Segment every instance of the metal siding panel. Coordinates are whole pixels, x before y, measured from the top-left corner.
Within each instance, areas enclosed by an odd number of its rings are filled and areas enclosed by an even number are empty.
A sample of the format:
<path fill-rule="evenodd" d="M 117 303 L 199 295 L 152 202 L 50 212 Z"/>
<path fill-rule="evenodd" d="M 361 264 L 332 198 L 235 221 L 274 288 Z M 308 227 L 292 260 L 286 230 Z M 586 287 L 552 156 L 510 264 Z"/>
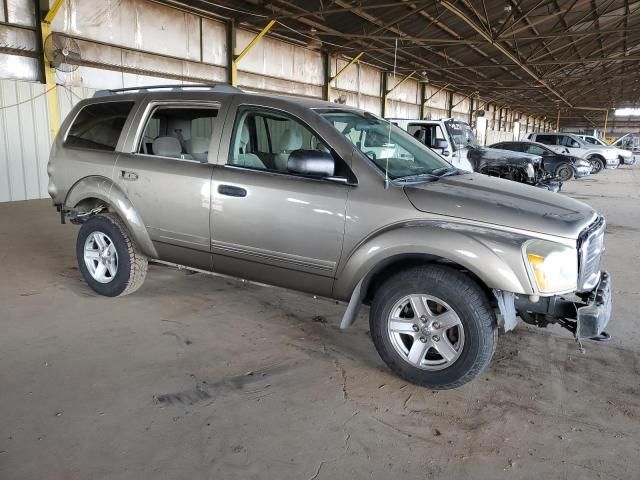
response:
<path fill-rule="evenodd" d="M 8 132 L 6 127 L 7 123 L 7 118 L 10 109 L 4 107 L 12 102 L 5 101 L 5 85 L 6 81 L 0 79 L 0 202 L 10 201 L 12 196 L 11 193 L 11 185 L 9 180 L 8 159 L 9 152 L 8 151 L 9 139 Z"/>
<path fill-rule="evenodd" d="M 204 18 L 203 17 L 202 22 L 202 28 L 203 60 L 205 62 L 221 66 L 227 66 L 228 62 L 227 53 L 227 40 L 226 27 L 223 23 Z"/>
<path fill-rule="evenodd" d="M 23 82 L 16 82 L 16 93 L 19 102 L 25 102 L 18 106 L 18 138 L 20 145 L 20 150 L 22 166 L 23 180 L 26 199 L 31 199 L 40 198 L 39 186 L 38 185 L 39 174 L 32 112 L 33 106 L 32 101 L 28 101 L 32 98 L 30 84 Z"/>
<path fill-rule="evenodd" d="M 106 0 L 102 1 L 66 0 L 54 21 L 52 27 L 54 31 L 96 40 L 103 42 L 191 60 L 200 60 L 199 26 L 197 16 L 143 0 Z"/>
<path fill-rule="evenodd" d="M 38 59 L 34 58 L 20 56 L 0 53 L 0 79 L 15 79 L 36 81 L 40 79 L 40 69 Z"/>
<path fill-rule="evenodd" d="M 25 200 L 26 198 L 21 147 L 19 139 L 20 137 L 20 131 L 18 111 L 17 107 L 5 108 L 5 122 L 7 161 L 7 176 L 9 183 L 10 200 Z M 3 90 L 3 101 L 4 105 L 12 105 L 18 102 L 16 82 L 5 82 Z"/>
<path fill-rule="evenodd" d="M 48 183 L 47 166 L 50 148 L 49 135 L 47 105 L 46 95 L 41 95 L 46 90 L 46 86 L 38 83 L 30 83 L 33 98 L 39 95 L 32 103 L 32 119 L 35 136 L 35 140 L 38 168 L 39 198 L 48 198 Z"/>
<path fill-rule="evenodd" d="M 35 3 L 31 0 L 4 0 L 7 6 L 8 14 L 8 22 L 11 23 L 29 26 L 36 26 L 35 9 Z"/>

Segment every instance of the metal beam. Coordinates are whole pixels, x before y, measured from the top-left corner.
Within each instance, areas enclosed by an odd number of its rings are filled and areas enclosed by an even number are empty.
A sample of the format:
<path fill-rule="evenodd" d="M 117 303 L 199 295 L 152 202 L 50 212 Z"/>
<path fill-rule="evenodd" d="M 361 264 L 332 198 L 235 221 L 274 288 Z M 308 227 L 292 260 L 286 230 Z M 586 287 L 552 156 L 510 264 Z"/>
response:
<path fill-rule="evenodd" d="M 231 86 L 237 86 L 237 72 L 238 64 L 242 59 L 260 40 L 276 23 L 276 20 L 271 19 L 268 23 L 249 43 L 238 55 L 234 55 L 230 66 L 231 68 Z M 232 52 L 236 49 L 233 46 Z M 235 44 L 235 37 L 234 42 Z"/>
<path fill-rule="evenodd" d="M 330 76 L 331 60 L 331 55 L 327 53 L 326 66 L 326 82 L 324 86 L 324 96 L 325 100 L 329 101 L 331 94 L 331 83 L 334 81 L 359 60 L 364 54 L 364 52 L 361 52 L 353 58 L 341 69 L 333 76 Z"/>
<path fill-rule="evenodd" d="M 545 87 L 553 94 L 566 104 L 571 107 L 572 105 L 565 97 L 550 86 L 532 70 L 521 62 L 518 58 L 500 43 L 495 40 L 481 28 L 476 25 L 471 19 L 456 6 L 444 0 L 441 4 L 448 10 L 466 23 L 479 34 L 488 42 L 508 58 L 515 63 L 530 76 L 539 83 Z"/>
<path fill-rule="evenodd" d="M 45 41 L 51 34 L 51 24 L 62 5 L 63 0 L 56 0 L 40 23 L 40 34 L 42 41 L 42 62 L 45 79 L 45 88 L 47 100 L 47 107 L 50 143 L 54 141 L 60 126 L 60 116 L 56 82 L 55 71 L 45 57 Z"/>

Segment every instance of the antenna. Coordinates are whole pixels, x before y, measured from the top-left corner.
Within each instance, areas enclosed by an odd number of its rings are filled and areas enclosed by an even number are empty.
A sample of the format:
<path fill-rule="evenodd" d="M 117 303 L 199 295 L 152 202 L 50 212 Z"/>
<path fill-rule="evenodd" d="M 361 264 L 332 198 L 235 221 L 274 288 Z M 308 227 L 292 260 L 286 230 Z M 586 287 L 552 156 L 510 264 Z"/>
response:
<path fill-rule="evenodd" d="M 393 72 L 394 86 L 396 83 L 396 70 L 397 52 L 398 40 L 396 37 L 395 41 L 394 58 L 394 67 Z M 388 168 L 389 162 L 389 157 L 387 154 L 386 158 L 385 173 L 384 188 L 388 190 L 389 184 Z M 387 145 L 391 144 L 390 140 L 391 134 L 391 123 L 392 122 L 388 121 L 388 140 Z"/>

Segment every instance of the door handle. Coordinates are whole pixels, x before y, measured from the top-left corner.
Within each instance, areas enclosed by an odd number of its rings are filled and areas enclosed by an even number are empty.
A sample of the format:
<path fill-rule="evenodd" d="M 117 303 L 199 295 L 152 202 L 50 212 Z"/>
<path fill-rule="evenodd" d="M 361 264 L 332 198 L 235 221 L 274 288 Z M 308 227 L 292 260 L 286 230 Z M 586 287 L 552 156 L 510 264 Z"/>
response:
<path fill-rule="evenodd" d="M 229 185 L 222 184 L 218 186 L 218 191 L 221 195 L 237 197 L 247 197 L 247 190 L 243 188 Z"/>
<path fill-rule="evenodd" d="M 138 179 L 138 174 L 134 172 L 125 170 L 121 170 L 121 172 L 120 176 L 123 180 L 134 181 Z"/>

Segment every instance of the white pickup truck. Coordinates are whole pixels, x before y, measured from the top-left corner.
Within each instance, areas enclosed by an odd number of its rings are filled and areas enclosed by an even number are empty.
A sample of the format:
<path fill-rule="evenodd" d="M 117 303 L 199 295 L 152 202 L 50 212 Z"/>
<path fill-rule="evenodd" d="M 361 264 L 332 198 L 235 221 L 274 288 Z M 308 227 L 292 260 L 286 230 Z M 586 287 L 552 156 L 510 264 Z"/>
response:
<path fill-rule="evenodd" d="M 635 164 L 636 160 L 634 155 L 632 151 L 628 150 L 612 145 L 608 145 L 601 140 L 594 136 L 590 135 L 576 135 L 580 138 L 584 140 L 584 141 L 593 145 L 598 145 L 615 150 L 618 156 L 621 165 L 631 165 Z"/>
<path fill-rule="evenodd" d="M 471 128 L 467 123 L 450 118 L 437 120 L 414 120 L 390 118 L 389 121 L 399 127 L 405 130 L 410 134 L 417 138 L 423 143 L 438 153 L 454 166 L 463 170 L 469 171 L 473 171 L 473 167 L 467 157 L 469 147 L 475 143 L 475 137 Z"/>

